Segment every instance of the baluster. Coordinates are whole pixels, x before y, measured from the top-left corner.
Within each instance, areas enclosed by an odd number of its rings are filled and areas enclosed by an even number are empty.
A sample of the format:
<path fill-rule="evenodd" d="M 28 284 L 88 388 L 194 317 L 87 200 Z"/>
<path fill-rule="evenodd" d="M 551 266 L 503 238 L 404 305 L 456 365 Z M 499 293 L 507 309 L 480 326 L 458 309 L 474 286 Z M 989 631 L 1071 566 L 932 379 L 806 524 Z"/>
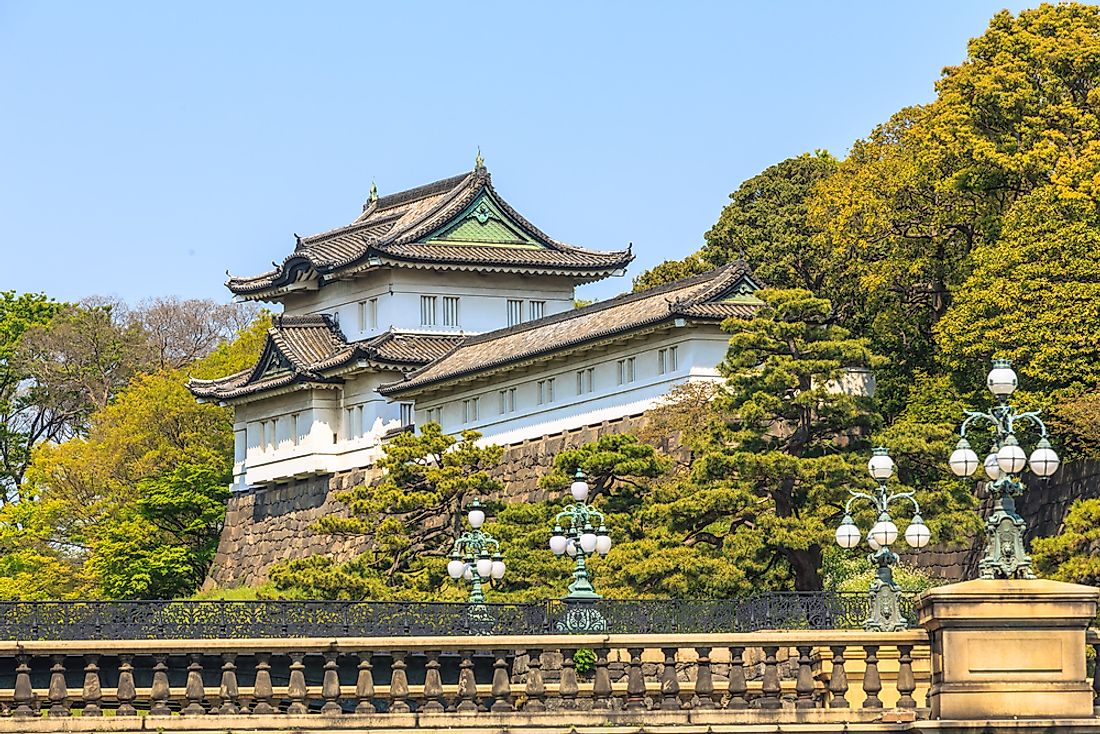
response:
<path fill-rule="evenodd" d="M 65 656 L 61 654 L 50 656 L 53 662 L 48 693 L 48 699 L 51 704 L 48 715 L 52 717 L 65 717 L 70 716 L 68 691 L 65 676 L 66 671 L 64 665 Z"/>
<path fill-rule="evenodd" d="M 473 651 L 462 651 L 461 655 L 456 710 L 461 713 L 476 712 L 478 708 L 476 681 L 474 670 Z"/>
<path fill-rule="evenodd" d="M 198 715 L 206 712 L 202 704 L 205 694 L 202 676 L 201 653 L 190 653 L 190 662 L 187 668 L 187 677 L 185 691 L 185 697 L 189 704 L 180 712 L 184 715 Z"/>
<path fill-rule="evenodd" d="M 321 695 L 325 702 L 321 709 L 321 714 L 342 714 L 342 708 L 338 702 L 341 692 L 338 673 L 338 651 L 326 651 L 324 655 L 323 678 Z"/>
<path fill-rule="evenodd" d="M 494 659 L 494 668 L 491 692 L 494 700 L 490 708 L 491 712 L 505 712 L 512 711 L 510 677 L 507 661 L 507 651 L 503 650 L 493 651 Z"/>
<path fill-rule="evenodd" d="M 627 693 L 625 709 L 629 711 L 644 711 L 646 707 L 645 695 L 646 689 L 641 659 L 643 648 L 627 648 L 630 658 L 627 676 Z"/>
<path fill-rule="evenodd" d="M 23 654 L 16 656 L 17 663 L 15 684 L 13 694 L 13 701 L 15 705 L 13 715 L 17 717 L 29 717 L 35 714 L 33 708 L 37 700 L 31 683 L 29 662 L 31 656 Z"/>
<path fill-rule="evenodd" d="M 1094 693 L 1094 715 L 1100 716 L 1100 643 L 1093 644 L 1093 649 L 1096 655 L 1094 659 L 1094 675 L 1092 684 L 1092 688 Z"/>
<path fill-rule="evenodd" d="M 712 709 L 716 707 L 714 699 L 714 688 L 710 655 L 711 647 L 696 647 L 697 666 L 695 690 L 697 698 L 694 707 L 700 709 Z"/>
<path fill-rule="evenodd" d="M 898 691 L 900 695 L 897 704 L 897 708 L 912 709 L 916 708 L 916 701 L 912 695 L 915 690 L 916 686 L 912 665 L 912 645 L 899 645 L 899 668 L 897 684 Z"/>
<path fill-rule="evenodd" d="M 575 710 L 577 706 L 577 697 L 579 689 L 575 668 L 574 656 L 576 648 L 562 649 L 562 667 L 559 684 L 559 695 L 561 699 L 561 705 L 564 710 Z"/>
<path fill-rule="evenodd" d="M 795 689 L 797 694 L 796 708 L 803 709 L 815 708 L 814 692 L 815 687 L 811 664 L 811 658 L 812 646 L 802 645 L 797 646 L 799 654 L 798 665 L 799 665 Z"/>
<path fill-rule="evenodd" d="M 120 654 L 119 675 L 116 691 L 116 698 L 119 704 L 115 716 L 132 716 L 137 715 L 137 709 L 132 705 L 136 697 L 136 690 L 133 675 L 133 668 L 132 664 L 133 654 Z"/>
<path fill-rule="evenodd" d="M 846 645 L 830 646 L 833 655 L 832 666 L 828 687 L 831 697 L 829 703 L 829 708 L 849 708 L 849 703 L 845 697 L 849 687 L 845 669 L 845 655 Z"/>
<path fill-rule="evenodd" d="M 419 705 L 418 710 L 424 712 L 439 713 L 445 710 L 443 699 L 443 690 L 440 672 L 439 651 L 426 651 L 427 659 L 425 665 L 425 681 L 423 691 L 423 702 Z"/>
<path fill-rule="evenodd" d="M 360 652 L 357 670 L 356 691 L 357 705 L 355 711 L 360 714 L 368 714 L 377 712 L 372 700 L 375 694 L 372 666 L 372 652 Z"/>
<path fill-rule="evenodd" d="M 253 701 L 251 709 L 252 713 L 262 715 L 278 713 L 278 708 L 273 705 L 274 694 L 270 672 L 271 668 L 270 663 L 271 654 L 266 652 L 256 653 L 255 674 L 255 680 L 253 692 Z"/>
<path fill-rule="evenodd" d="M 308 693 L 305 681 L 304 672 L 305 668 L 304 661 L 305 653 L 299 652 L 290 652 L 289 656 L 291 660 L 289 667 L 289 674 L 287 696 L 290 700 L 287 709 L 287 714 L 308 714 L 308 708 L 306 701 Z"/>
<path fill-rule="evenodd" d="M 154 658 L 153 677 L 150 696 L 151 700 L 150 715 L 157 716 L 168 716 L 171 712 L 168 703 L 170 696 L 170 689 L 168 677 L 168 654 L 156 654 Z"/>
<path fill-rule="evenodd" d="M 219 689 L 219 701 L 220 705 L 211 707 L 210 713 L 227 715 L 239 713 L 239 691 L 236 674 L 236 667 L 235 663 L 236 653 L 222 653 L 222 660 L 221 679 Z"/>
<path fill-rule="evenodd" d="M 879 674 L 877 653 L 879 645 L 863 645 L 866 652 L 866 667 L 863 682 L 863 689 L 867 696 L 863 704 L 863 708 L 882 708 L 882 701 L 877 697 L 882 688 L 881 679 Z"/>
<path fill-rule="evenodd" d="M 390 697 L 391 701 L 389 709 L 390 713 L 407 713 L 411 710 L 407 700 L 409 693 L 406 669 L 407 665 L 405 661 L 406 652 L 401 651 L 392 651 L 392 662 L 390 688 Z"/>
<path fill-rule="evenodd" d="M 747 684 L 744 669 L 743 653 L 745 648 L 740 646 L 729 647 L 731 657 L 728 688 L 730 697 L 726 708 L 735 709 L 744 709 L 748 707 L 747 692 Z"/>
<path fill-rule="evenodd" d="M 83 709 L 82 716 L 102 716 L 103 712 L 100 706 L 102 695 L 98 662 L 100 656 L 96 654 L 85 655 L 85 677 L 82 694 Z"/>
<path fill-rule="evenodd" d="M 545 686 L 542 673 L 542 663 L 541 659 L 542 649 L 528 649 L 527 653 L 528 657 L 528 668 L 525 692 L 526 696 L 526 701 L 523 708 L 527 711 L 538 712 L 545 711 Z"/>
<path fill-rule="evenodd" d="M 608 658 L 610 650 L 604 646 L 595 650 L 596 655 L 593 686 L 593 698 L 592 709 L 597 710 L 607 710 L 611 708 L 611 700 L 612 688 L 608 668 Z"/>
<path fill-rule="evenodd" d="M 776 657 L 779 647 L 774 645 L 763 646 L 765 657 L 765 665 L 761 688 L 762 696 L 758 706 L 763 709 L 781 709 L 782 703 L 780 696 L 781 690 L 778 672 L 778 666 Z"/>
<path fill-rule="evenodd" d="M 664 658 L 661 679 L 661 686 L 662 700 L 659 709 L 666 710 L 680 710 L 679 696 L 680 688 L 676 672 L 676 658 L 677 648 L 661 648 Z"/>

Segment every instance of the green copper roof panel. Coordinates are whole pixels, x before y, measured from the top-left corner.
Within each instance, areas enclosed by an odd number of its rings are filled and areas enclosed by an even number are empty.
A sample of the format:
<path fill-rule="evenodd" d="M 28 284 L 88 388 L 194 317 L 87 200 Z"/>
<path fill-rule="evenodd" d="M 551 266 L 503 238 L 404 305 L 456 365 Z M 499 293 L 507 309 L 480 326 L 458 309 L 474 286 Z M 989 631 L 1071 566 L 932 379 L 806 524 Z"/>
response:
<path fill-rule="evenodd" d="M 484 193 L 472 202 L 464 211 L 443 227 L 424 238 L 422 242 L 429 244 L 463 244 L 489 246 L 526 247 L 537 249 L 543 247 L 525 232 L 496 206 L 491 197 Z"/>

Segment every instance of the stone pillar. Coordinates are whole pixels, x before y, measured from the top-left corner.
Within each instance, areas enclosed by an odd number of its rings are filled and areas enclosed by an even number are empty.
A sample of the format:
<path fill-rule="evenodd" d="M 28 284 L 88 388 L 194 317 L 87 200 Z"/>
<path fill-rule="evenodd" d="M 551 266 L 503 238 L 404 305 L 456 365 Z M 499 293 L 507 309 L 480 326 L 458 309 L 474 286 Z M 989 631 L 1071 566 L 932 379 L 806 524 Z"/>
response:
<path fill-rule="evenodd" d="M 1053 717 L 1060 718 L 1091 718 L 1093 714 L 1092 694 L 1085 670 L 1085 632 L 1097 612 L 1097 588 L 1039 579 L 1035 580 L 976 580 L 930 589 L 917 599 L 920 623 L 929 633 L 932 656 L 932 674 L 929 698 L 932 718 L 959 720 Z"/>

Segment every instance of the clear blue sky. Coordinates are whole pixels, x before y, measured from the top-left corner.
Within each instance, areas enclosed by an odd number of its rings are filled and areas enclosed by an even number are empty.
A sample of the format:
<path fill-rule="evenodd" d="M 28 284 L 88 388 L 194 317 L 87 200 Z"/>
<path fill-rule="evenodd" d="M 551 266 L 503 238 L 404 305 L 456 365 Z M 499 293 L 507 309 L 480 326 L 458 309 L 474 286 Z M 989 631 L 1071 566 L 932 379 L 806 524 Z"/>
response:
<path fill-rule="evenodd" d="M 224 271 L 247 275 L 263 272 L 293 249 L 292 233 L 309 234 L 349 222 L 357 215 L 374 179 L 382 195 L 469 170 L 479 145 L 499 192 L 551 236 L 583 246 L 613 250 L 634 242 L 633 275 L 654 264 L 695 250 L 737 184 L 775 162 L 820 147 L 839 154 L 900 107 L 930 100 L 940 69 L 964 59 L 967 39 L 981 33 L 1003 2 L 611 2 L 416 3 L 412 2 L 0 2 L 0 290 L 43 291 L 61 300 L 110 293 L 132 302 L 156 294 L 228 299 Z M 581 295 L 602 298 L 630 288 L 626 278 L 585 287 Z"/>

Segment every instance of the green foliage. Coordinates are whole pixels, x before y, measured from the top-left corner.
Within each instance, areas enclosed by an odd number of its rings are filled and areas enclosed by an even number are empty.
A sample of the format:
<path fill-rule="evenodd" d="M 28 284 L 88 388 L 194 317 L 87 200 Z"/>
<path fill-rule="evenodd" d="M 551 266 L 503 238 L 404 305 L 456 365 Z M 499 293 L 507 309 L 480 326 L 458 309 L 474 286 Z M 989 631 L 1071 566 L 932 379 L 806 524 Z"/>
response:
<path fill-rule="evenodd" d="M 823 575 L 826 588 L 842 592 L 866 592 L 876 576 L 876 565 L 867 555 L 833 546 L 826 550 L 824 557 Z M 920 568 L 902 561 L 893 567 L 894 580 L 903 591 L 915 594 L 936 586 L 945 585 L 946 581 L 929 575 Z"/>
<path fill-rule="evenodd" d="M 539 479 L 539 483 L 542 488 L 555 492 L 565 491 L 570 485 L 578 468 L 584 472 L 590 486 L 592 498 L 609 493 L 614 486 L 620 488 L 620 493 L 637 497 L 645 488 L 644 480 L 658 477 L 668 469 L 668 460 L 659 455 L 652 446 L 639 442 L 635 436 L 628 434 L 607 434 L 592 442 L 575 449 L 565 449 L 555 456 L 553 469 Z"/>
<path fill-rule="evenodd" d="M 596 654 L 591 648 L 580 648 L 573 654 L 573 659 L 575 666 L 575 671 L 578 676 L 586 677 L 592 674 L 595 670 Z"/>
<path fill-rule="evenodd" d="M 706 272 L 716 267 L 699 254 L 692 254 L 681 260 L 667 260 L 642 273 L 634 278 L 632 292 L 638 292 L 688 277 Z"/>
<path fill-rule="evenodd" d="M 1034 539 L 1031 544 L 1032 558 L 1038 573 L 1043 577 L 1061 581 L 1100 586 L 1100 499 L 1075 500 L 1064 519 L 1062 531 L 1058 535 Z"/>

